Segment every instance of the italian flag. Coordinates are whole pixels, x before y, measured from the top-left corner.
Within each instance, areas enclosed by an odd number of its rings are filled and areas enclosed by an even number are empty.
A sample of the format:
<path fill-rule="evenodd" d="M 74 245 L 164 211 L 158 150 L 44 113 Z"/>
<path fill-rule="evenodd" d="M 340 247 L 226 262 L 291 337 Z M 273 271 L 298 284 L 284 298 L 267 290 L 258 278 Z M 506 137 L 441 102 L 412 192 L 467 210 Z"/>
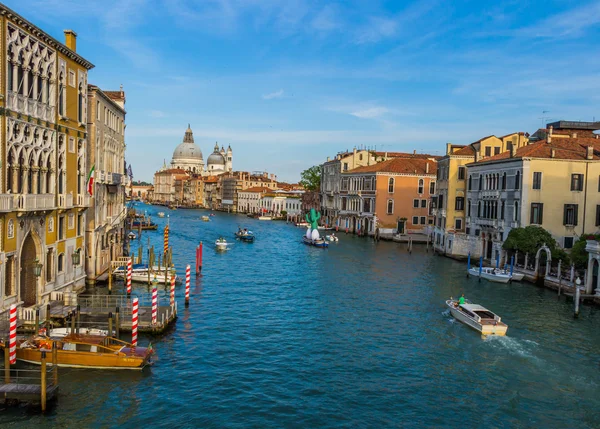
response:
<path fill-rule="evenodd" d="M 88 175 L 87 184 L 87 190 L 89 195 L 92 196 L 93 196 L 94 173 L 95 169 L 95 165 L 93 165 Z"/>

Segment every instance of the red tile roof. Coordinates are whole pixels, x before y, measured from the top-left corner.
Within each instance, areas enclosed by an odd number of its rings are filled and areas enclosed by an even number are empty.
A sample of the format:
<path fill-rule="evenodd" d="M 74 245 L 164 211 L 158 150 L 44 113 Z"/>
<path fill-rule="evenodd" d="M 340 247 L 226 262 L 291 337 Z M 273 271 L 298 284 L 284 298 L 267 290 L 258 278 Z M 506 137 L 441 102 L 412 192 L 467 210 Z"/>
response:
<path fill-rule="evenodd" d="M 264 187 L 252 187 L 250 188 L 244 189 L 240 192 L 255 192 L 259 193 L 264 192 L 271 191 L 271 189 Z"/>
<path fill-rule="evenodd" d="M 457 150 L 450 154 L 453 155 L 472 156 L 475 154 L 475 150 L 472 145 L 467 145 L 458 150 Z"/>
<path fill-rule="evenodd" d="M 108 97 L 114 100 L 123 100 L 124 98 L 124 93 L 120 91 L 103 91 Z"/>
<path fill-rule="evenodd" d="M 412 174 L 425 175 L 423 174 L 435 175 L 437 168 L 437 162 L 432 160 L 411 158 L 393 158 L 370 166 L 358 167 L 343 174 L 368 173 L 375 173 L 379 172 L 386 173 L 395 173 Z M 427 164 L 430 170 L 426 173 Z"/>
<path fill-rule="evenodd" d="M 436 159 L 440 157 L 429 154 L 418 154 L 415 152 L 411 153 L 405 152 L 392 152 L 378 151 L 373 153 L 378 156 L 386 156 L 389 158 L 412 158 L 425 159 L 434 158 Z"/>

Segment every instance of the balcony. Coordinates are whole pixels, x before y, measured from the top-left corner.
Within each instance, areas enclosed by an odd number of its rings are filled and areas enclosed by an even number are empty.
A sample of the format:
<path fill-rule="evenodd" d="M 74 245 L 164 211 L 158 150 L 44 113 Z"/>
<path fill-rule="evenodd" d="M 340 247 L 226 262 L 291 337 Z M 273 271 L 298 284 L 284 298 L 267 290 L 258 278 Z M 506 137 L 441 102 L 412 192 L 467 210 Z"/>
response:
<path fill-rule="evenodd" d="M 32 99 L 30 99 L 14 92 L 8 91 L 6 107 L 11 110 L 22 114 L 31 116 L 35 118 L 38 118 L 44 121 L 54 122 L 55 108 L 56 107 L 47 105 Z"/>
<path fill-rule="evenodd" d="M 68 209 L 73 207 L 73 196 L 72 194 L 60 195 L 59 193 L 58 198 L 58 207 L 64 209 Z"/>
<path fill-rule="evenodd" d="M 55 208 L 55 198 L 54 194 L 28 194 L 24 195 L 23 194 L 19 195 L 14 195 L 14 206 L 16 210 L 20 211 L 43 210 L 47 210 Z"/>
<path fill-rule="evenodd" d="M 483 219 L 479 218 L 475 220 L 475 223 L 482 226 L 495 227 L 499 226 L 498 225 L 498 220 L 494 219 Z"/>
<path fill-rule="evenodd" d="M 88 195 L 86 194 L 80 194 L 78 195 L 77 196 L 77 206 L 80 207 L 89 207 L 90 203 L 90 200 Z"/>
<path fill-rule="evenodd" d="M 112 184 L 114 184 L 118 185 L 122 183 L 122 179 L 123 175 L 118 173 L 112 173 Z"/>
<path fill-rule="evenodd" d="M 8 212 L 13 211 L 15 196 L 11 194 L 0 194 L 0 212 Z"/>
<path fill-rule="evenodd" d="M 483 198 L 491 199 L 495 198 L 499 198 L 500 194 L 500 191 L 498 190 L 485 190 L 480 192 L 480 196 Z"/>

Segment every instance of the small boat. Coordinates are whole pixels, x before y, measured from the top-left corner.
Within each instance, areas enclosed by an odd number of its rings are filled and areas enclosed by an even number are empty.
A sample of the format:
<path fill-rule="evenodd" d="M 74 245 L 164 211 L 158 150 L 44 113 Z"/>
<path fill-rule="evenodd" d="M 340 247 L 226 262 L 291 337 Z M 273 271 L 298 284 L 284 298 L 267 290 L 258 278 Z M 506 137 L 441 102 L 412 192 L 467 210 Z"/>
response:
<path fill-rule="evenodd" d="M 321 230 L 331 230 L 335 229 L 333 227 L 319 226 L 318 225 L 318 229 Z"/>
<path fill-rule="evenodd" d="M 148 219 L 146 220 L 137 220 L 137 219 L 132 222 L 132 227 L 133 229 L 137 229 L 141 227 L 142 230 L 156 230 L 158 229 L 158 225 Z"/>
<path fill-rule="evenodd" d="M 152 347 L 139 347 L 114 338 L 100 335 L 69 334 L 64 337 L 55 339 L 44 336 L 37 336 L 32 338 L 17 340 L 17 359 L 29 363 L 40 364 L 42 351 L 45 351 L 47 364 L 52 365 L 52 348 L 55 343 L 57 350 L 57 366 L 62 367 L 89 368 L 98 369 L 129 369 L 140 370 L 151 363 L 151 357 L 153 353 Z M 5 343 L 0 343 L 0 347 L 5 348 Z"/>
<path fill-rule="evenodd" d="M 259 216 L 258 219 L 261 220 L 267 220 L 269 221 L 273 219 L 271 216 Z"/>
<path fill-rule="evenodd" d="M 457 300 L 452 299 L 445 301 L 452 315 L 456 319 L 478 331 L 483 335 L 492 335 L 503 336 L 506 334 L 508 327 L 505 323 L 501 322 L 501 318 L 489 310 L 479 305 L 468 302 L 464 304 L 459 304 Z"/>
<path fill-rule="evenodd" d="M 294 226 L 299 227 L 306 227 L 310 226 L 310 224 L 306 222 L 299 222 L 294 224 L 296 225 Z"/>
<path fill-rule="evenodd" d="M 253 242 L 255 238 L 254 233 L 251 231 L 239 231 L 235 233 L 236 238 L 240 239 L 242 241 L 249 242 Z"/>
<path fill-rule="evenodd" d="M 212 213 L 208 216 L 213 217 L 216 215 L 213 213 Z"/>
<path fill-rule="evenodd" d="M 208 216 L 203 216 L 202 215 L 201 220 L 206 222 L 210 221 L 210 217 Z"/>
<path fill-rule="evenodd" d="M 511 279 L 510 274 L 499 273 L 501 272 L 495 273 L 496 269 L 488 267 L 482 267 L 481 270 L 481 277 L 489 281 L 499 283 L 508 283 Z M 479 277 L 480 275 L 479 271 L 479 267 L 472 267 L 467 271 L 468 275 L 471 275 L 475 277 Z"/>
<path fill-rule="evenodd" d="M 48 335 L 50 338 L 55 339 L 64 338 L 71 334 L 71 328 L 67 327 L 65 328 L 54 328 L 49 330 Z M 104 330 L 95 328 L 79 328 L 80 335 L 101 336 L 108 336 L 108 330 Z"/>
<path fill-rule="evenodd" d="M 513 270 L 513 274 L 511 275 L 509 270 L 495 269 L 494 272 L 500 274 L 508 275 L 511 277 L 511 281 L 522 281 L 524 277 L 524 275 L 525 274 L 514 271 Z"/>
<path fill-rule="evenodd" d="M 132 267 L 132 282 L 141 283 L 148 283 L 148 266 L 145 264 L 134 264 Z M 156 279 L 158 283 L 164 283 L 166 278 L 167 282 L 170 282 L 171 276 L 170 272 L 165 277 L 165 271 L 163 267 L 154 266 L 150 272 L 150 284 Z M 114 270 L 113 273 L 116 277 L 124 278 L 126 274 L 126 267 L 122 266 Z M 175 274 L 175 279 L 176 283 L 180 283 L 180 278 Z"/>
<path fill-rule="evenodd" d="M 165 217 L 165 213 L 163 212 L 158 212 L 158 217 L 163 218 Z"/>
<path fill-rule="evenodd" d="M 303 239 L 303 243 L 309 245 L 322 248 L 326 248 L 329 246 L 328 242 L 321 238 L 320 238 L 316 240 L 309 239 L 304 236 Z"/>
<path fill-rule="evenodd" d="M 227 242 L 224 238 L 218 238 L 215 243 L 217 250 L 226 250 L 227 248 L 228 243 Z"/>
<path fill-rule="evenodd" d="M 134 240 L 138 237 L 137 236 L 135 233 L 131 232 L 129 232 L 128 237 L 130 240 Z"/>
<path fill-rule="evenodd" d="M 332 234 L 333 235 L 327 235 L 326 234 L 325 239 L 332 242 L 337 242 L 339 241 L 338 237 Z"/>

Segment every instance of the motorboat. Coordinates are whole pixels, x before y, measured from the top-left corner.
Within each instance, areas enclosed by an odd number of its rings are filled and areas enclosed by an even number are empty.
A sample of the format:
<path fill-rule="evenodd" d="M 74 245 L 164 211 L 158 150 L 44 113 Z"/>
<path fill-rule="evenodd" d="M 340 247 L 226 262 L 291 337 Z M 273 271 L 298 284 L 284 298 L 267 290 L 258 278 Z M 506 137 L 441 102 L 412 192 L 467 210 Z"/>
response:
<path fill-rule="evenodd" d="M 131 232 L 129 232 L 128 237 L 130 240 L 134 240 L 138 237 L 137 236 L 135 233 Z"/>
<path fill-rule="evenodd" d="M 153 266 L 150 272 L 150 277 L 148 274 L 148 265 L 144 264 L 134 264 L 132 267 L 132 282 L 141 283 L 149 283 L 148 279 L 150 278 L 150 285 L 155 279 L 159 283 L 170 282 L 171 278 L 171 274 L 169 271 L 165 276 L 165 268 L 163 267 Z M 114 270 L 113 273 L 116 277 L 124 278 L 126 274 L 126 267 L 122 266 Z M 179 277 L 175 274 L 175 279 L 176 283 L 180 283 Z"/>
<path fill-rule="evenodd" d="M 46 358 L 47 364 L 52 365 L 52 353 L 53 345 L 56 345 L 57 366 L 62 367 L 89 368 L 98 369 L 127 369 L 140 370 L 151 363 L 151 357 L 153 353 L 152 347 L 141 347 L 110 337 L 99 335 L 85 335 L 81 334 L 68 334 L 61 338 L 55 339 L 44 336 L 38 336 L 26 339 L 17 340 L 16 356 L 18 360 L 35 364 L 41 364 L 42 352 L 46 351 Z M 6 348 L 6 343 L 0 343 L 0 347 Z"/>
<path fill-rule="evenodd" d="M 206 222 L 210 221 L 210 217 L 208 216 L 203 216 L 202 215 L 201 220 Z"/>
<path fill-rule="evenodd" d="M 213 217 L 216 215 L 214 213 L 209 213 L 211 214 L 208 216 Z"/>
<path fill-rule="evenodd" d="M 296 225 L 294 226 L 299 227 L 307 227 L 311 225 L 307 222 L 299 222 L 294 224 Z"/>
<path fill-rule="evenodd" d="M 484 307 L 467 301 L 463 304 L 459 304 L 458 300 L 450 299 L 445 302 L 449 308 L 451 313 L 454 318 L 478 331 L 483 335 L 492 335 L 503 336 L 507 333 L 508 326 L 502 322 L 500 317 Z"/>
<path fill-rule="evenodd" d="M 481 277 L 489 281 L 499 283 L 508 283 L 511 279 L 510 273 L 506 274 L 500 272 L 496 272 L 496 269 L 488 267 L 481 267 Z M 476 277 L 480 276 L 480 267 L 472 267 L 467 271 L 468 275 Z"/>
<path fill-rule="evenodd" d="M 50 338 L 55 339 L 65 338 L 65 337 L 69 336 L 72 332 L 70 327 L 66 327 L 64 328 L 54 328 L 49 330 L 47 334 Z M 81 335 L 100 336 L 108 336 L 108 330 L 104 330 L 95 328 L 79 328 L 79 332 Z"/>
<path fill-rule="evenodd" d="M 303 243 L 309 245 L 316 247 L 325 248 L 327 248 L 329 245 L 327 241 L 321 238 L 320 238 L 316 240 L 308 239 L 308 238 L 304 236 L 303 239 Z"/>
<path fill-rule="evenodd" d="M 267 220 L 269 221 L 274 219 L 270 216 L 260 216 L 259 215 L 258 220 Z"/>
<path fill-rule="evenodd" d="M 249 242 L 253 242 L 255 238 L 254 233 L 251 231 L 245 230 L 243 231 L 239 231 L 235 233 L 236 238 L 240 239 L 242 241 Z"/>
<path fill-rule="evenodd" d="M 137 220 L 139 219 L 133 220 L 132 225 L 131 225 L 133 229 L 136 229 L 141 228 L 141 230 L 156 230 L 158 229 L 158 225 L 150 220 L 148 217 L 147 219 Z"/>
<path fill-rule="evenodd" d="M 501 274 L 508 275 L 511 277 L 511 281 L 522 281 L 524 277 L 524 274 L 519 272 L 513 271 L 512 275 L 511 275 L 509 270 L 497 269 L 495 269 L 495 273 Z"/>
<path fill-rule="evenodd" d="M 325 238 L 328 241 L 333 242 L 337 242 L 339 241 L 338 237 L 332 234 L 333 235 L 326 235 Z"/>
<path fill-rule="evenodd" d="M 163 212 L 158 212 L 158 217 L 163 218 L 165 217 L 165 213 Z"/>
<path fill-rule="evenodd" d="M 217 250 L 227 250 L 228 243 L 227 242 L 224 238 L 218 238 L 215 243 Z"/>

